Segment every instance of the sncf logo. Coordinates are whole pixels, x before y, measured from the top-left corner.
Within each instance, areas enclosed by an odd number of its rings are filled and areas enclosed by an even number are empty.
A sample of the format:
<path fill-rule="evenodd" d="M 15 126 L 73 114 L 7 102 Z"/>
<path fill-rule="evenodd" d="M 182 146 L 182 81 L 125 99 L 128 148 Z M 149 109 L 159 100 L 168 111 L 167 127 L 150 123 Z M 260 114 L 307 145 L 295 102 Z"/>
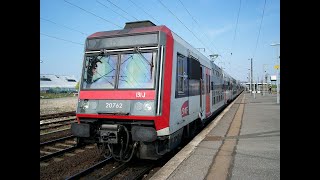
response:
<path fill-rule="evenodd" d="M 189 115 L 189 106 L 188 101 L 185 101 L 182 106 L 181 109 L 181 116 L 183 117 Z"/>

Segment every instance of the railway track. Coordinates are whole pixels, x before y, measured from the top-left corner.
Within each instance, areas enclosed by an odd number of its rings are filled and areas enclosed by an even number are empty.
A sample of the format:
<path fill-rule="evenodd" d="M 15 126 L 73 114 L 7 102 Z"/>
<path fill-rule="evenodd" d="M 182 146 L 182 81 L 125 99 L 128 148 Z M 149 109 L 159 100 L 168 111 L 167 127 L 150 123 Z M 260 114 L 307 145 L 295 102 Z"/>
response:
<path fill-rule="evenodd" d="M 71 123 L 76 122 L 75 113 L 75 111 L 69 111 L 71 112 L 67 112 L 51 114 L 40 116 L 40 135 L 48 134 L 54 132 L 58 133 L 60 131 L 64 131 L 70 129 L 70 127 Z M 69 117 L 72 116 L 74 117 Z"/>
<path fill-rule="evenodd" d="M 116 167 L 111 169 L 112 168 L 107 168 L 107 173 L 106 171 L 103 167 L 110 162 L 113 161 L 112 157 L 109 157 L 105 159 L 80 172 L 71 176 L 66 178 L 66 180 L 70 180 L 83 178 L 105 180 L 115 178 L 123 179 L 124 178 L 128 180 L 136 180 L 140 179 L 147 173 L 156 166 L 155 162 L 151 161 L 140 161 L 124 163 L 120 164 Z"/>
<path fill-rule="evenodd" d="M 66 180 L 69 180 L 78 179 L 87 175 L 91 173 L 97 169 L 104 166 L 105 165 L 109 162 L 112 161 L 112 157 L 109 157 L 99 162 L 84 170 L 79 172 L 78 173 L 66 178 Z"/>
<path fill-rule="evenodd" d="M 74 142 L 74 136 L 72 135 L 65 137 L 49 141 L 41 143 L 40 144 L 40 162 L 43 161 L 50 159 L 50 158 L 58 156 L 74 150 L 77 148 L 79 148 L 79 145 L 78 147 L 75 140 Z"/>
<path fill-rule="evenodd" d="M 45 130 L 58 128 L 64 126 L 70 125 L 72 122 L 76 122 L 76 118 L 72 117 L 73 118 L 62 119 L 58 120 L 46 121 L 47 122 L 40 121 L 40 130 Z"/>
<path fill-rule="evenodd" d="M 75 116 L 76 114 L 76 112 L 74 111 L 70 111 L 68 112 L 56 113 L 52 114 L 40 115 L 40 121 L 43 120 L 57 118 L 72 116 Z"/>
<path fill-rule="evenodd" d="M 110 178 L 108 177 L 109 176 L 100 178 L 101 179 L 109 179 L 113 178 L 118 179 L 137 180 L 141 179 L 151 170 L 156 166 L 156 162 L 148 161 L 144 162 L 146 161 L 140 162 L 142 161 L 137 161 L 139 162 L 131 163 L 123 170 L 121 172 Z"/>
<path fill-rule="evenodd" d="M 59 135 L 63 133 L 70 132 L 71 133 L 69 126 L 68 128 L 65 128 L 61 129 L 48 132 L 41 133 L 40 131 L 40 137 L 49 136 Z"/>

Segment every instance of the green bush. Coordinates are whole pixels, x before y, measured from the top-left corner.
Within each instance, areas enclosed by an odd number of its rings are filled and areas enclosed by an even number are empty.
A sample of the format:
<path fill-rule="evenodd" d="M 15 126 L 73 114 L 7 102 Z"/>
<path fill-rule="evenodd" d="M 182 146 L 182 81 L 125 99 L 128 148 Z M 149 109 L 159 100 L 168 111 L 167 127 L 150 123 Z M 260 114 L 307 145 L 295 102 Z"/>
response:
<path fill-rule="evenodd" d="M 75 88 L 78 92 L 79 88 L 79 81 L 78 81 L 75 87 Z"/>
<path fill-rule="evenodd" d="M 47 92 L 49 93 L 40 92 L 40 97 L 44 99 L 51 99 L 55 98 L 70 97 L 74 97 L 74 94 L 72 93 L 53 93 Z"/>

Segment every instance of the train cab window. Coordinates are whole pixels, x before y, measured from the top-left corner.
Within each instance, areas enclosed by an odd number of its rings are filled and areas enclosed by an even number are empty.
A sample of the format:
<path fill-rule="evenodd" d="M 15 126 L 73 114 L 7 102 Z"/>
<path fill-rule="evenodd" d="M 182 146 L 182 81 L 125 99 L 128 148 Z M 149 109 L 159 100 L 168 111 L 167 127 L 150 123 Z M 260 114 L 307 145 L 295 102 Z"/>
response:
<path fill-rule="evenodd" d="M 104 53 L 86 55 L 85 60 L 84 72 L 82 76 L 82 89 L 153 89 L 155 84 L 155 65 L 156 61 L 157 53 L 156 51 L 146 51 L 142 52 L 139 51 L 135 52 L 126 52 L 119 54 L 102 54 Z"/>
<path fill-rule="evenodd" d="M 83 89 L 114 89 L 115 85 L 117 62 L 118 62 L 117 55 L 99 55 L 101 54 L 94 56 L 87 56 L 85 60 L 84 75 L 84 83 L 82 83 L 83 87 Z"/>
<path fill-rule="evenodd" d="M 177 90 L 179 95 L 182 95 L 187 93 L 188 87 L 188 82 L 187 65 L 187 57 L 183 55 L 178 53 L 177 56 L 177 71 L 176 88 Z"/>
<path fill-rule="evenodd" d="M 121 55 L 121 60 L 119 72 L 119 83 L 118 88 L 121 89 L 135 89 L 154 88 L 154 78 L 155 70 L 154 66 L 155 64 L 156 52 L 136 52 L 138 53 L 122 54 Z"/>

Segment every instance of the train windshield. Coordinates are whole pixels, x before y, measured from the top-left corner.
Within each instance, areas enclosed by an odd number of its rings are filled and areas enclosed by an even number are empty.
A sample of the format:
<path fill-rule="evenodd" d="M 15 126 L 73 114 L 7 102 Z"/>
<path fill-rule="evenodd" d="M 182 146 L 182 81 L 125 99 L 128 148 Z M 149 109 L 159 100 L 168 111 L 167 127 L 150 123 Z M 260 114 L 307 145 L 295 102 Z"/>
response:
<path fill-rule="evenodd" d="M 95 55 L 87 56 L 85 60 L 85 66 L 84 70 L 83 77 L 82 89 L 150 89 L 154 88 L 154 82 L 156 51 L 152 52 L 142 52 L 126 53 L 111 55 Z"/>

